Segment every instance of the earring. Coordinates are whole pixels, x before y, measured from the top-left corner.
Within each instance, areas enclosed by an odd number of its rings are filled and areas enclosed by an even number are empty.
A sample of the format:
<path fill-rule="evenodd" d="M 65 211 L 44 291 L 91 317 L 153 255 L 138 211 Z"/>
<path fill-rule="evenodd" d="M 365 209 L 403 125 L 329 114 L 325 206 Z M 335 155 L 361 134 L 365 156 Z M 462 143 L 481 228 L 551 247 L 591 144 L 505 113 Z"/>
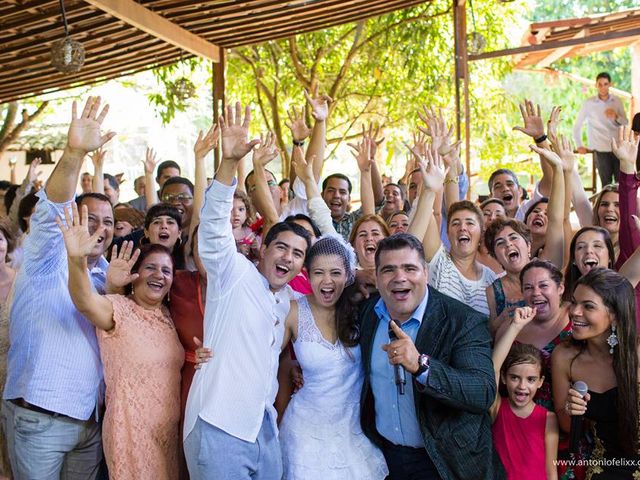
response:
<path fill-rule="evenodd" d="M 618 336 L 617 338 L 616 331 L 616 326 L 612 324 L 611 328 L 611 332 L 610 336 L 606 340 L 608 345 L 610 346 L 609 353 L 613 355 L 614 349 L 614 347 L 618 345 L 619 343 Z"/>

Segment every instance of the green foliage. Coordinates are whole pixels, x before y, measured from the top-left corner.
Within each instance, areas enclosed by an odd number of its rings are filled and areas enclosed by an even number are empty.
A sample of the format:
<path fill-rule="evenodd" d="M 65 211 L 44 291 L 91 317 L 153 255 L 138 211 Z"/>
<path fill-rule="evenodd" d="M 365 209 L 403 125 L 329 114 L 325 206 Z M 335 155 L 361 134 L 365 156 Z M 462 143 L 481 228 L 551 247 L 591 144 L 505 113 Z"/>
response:
<path fill-rule="evenodd" d="M 149 93 L 147 95 L 150 102 L 155 107 L 156 111 L 160 116 L 164 125 L 168 125 L 178 111 L 185 111 L 189 103 L 189 98 L 181 98 L 181 96 L 176 94 L 176 81 L 186 76 L 191 76 L 196 69 L 200 68 L 201 62 L 196 58 L 189 58 L 180 62 L 152 70 L 162 91 Z"/>

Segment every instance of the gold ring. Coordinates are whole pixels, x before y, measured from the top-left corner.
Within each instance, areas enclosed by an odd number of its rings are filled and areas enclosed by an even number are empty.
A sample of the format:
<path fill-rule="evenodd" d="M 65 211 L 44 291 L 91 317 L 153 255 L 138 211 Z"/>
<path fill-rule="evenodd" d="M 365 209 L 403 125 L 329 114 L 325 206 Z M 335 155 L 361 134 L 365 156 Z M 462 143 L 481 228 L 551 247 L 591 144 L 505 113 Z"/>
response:
<path fill-rule="evenodd" d="M 397 356 L 397 351 L 398 350 L 394 349 L 393 354 L 395 356 Z"/>

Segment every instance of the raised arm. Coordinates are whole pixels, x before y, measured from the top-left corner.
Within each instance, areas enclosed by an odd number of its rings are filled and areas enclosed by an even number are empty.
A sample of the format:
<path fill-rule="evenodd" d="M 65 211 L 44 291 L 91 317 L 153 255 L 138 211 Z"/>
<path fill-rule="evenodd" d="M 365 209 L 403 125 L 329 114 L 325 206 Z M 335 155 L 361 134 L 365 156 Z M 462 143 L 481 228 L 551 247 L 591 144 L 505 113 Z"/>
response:
<path fill-rule="evenodd" d="M 362 141 L 357 144 L 348 143 L 352 150 L 352 154 L 356 160 L 360 171 L 360 190 L 362 207 L 362 214 L 367 215 L 375 213 L 374 195 L 372 185 L 372 168 L 375 161 L 372 155 L 372 146 L 373 140 L 370 136 L 363 134 Z"/>
<path fill-rule="evenodd" d="M 295 170 L 297 176 L 303 183 L 305 187 L 306 196 L 308 200 L 308 207 L 309 215 L 320 231 L 322 235 L 328 234 L 338 236 L 332 221 L 330 209 L 322 198 L 316 181 L 313 172 L 313 158 L 308 161 L 305 158 L 301 147 L 296 146 L 293 150 L 292 155 L 292 164 Z"/>
<path fill-rule="evenodd" d="M 544 124 L 541 115 L 540 105 L 535 105 L 529 100 L 525 99 L 523 103 L 519 104 L 519 108 L 523 119 L 524 126 L 517 126 L 513 127 L 513 131 L 519 131 L 530 137 L 537 146 L 541 148 L 550 149 L 551 145 L 545 134 Z M 539 192 L 544 196 L 549 196 L 550 194 L 553 172 L 549 165 L 541 159 L 541 163 L 542 177 L 539 182 L 538 187 Z M 560 112 L 559 107 L 554 107 L 548 123 L 552 131 L 557 124 Z"/>
<path fill-rule="evenodd" d="M 312 129 L 306 124 L 306 106 L 302 106 L 299 112 L 294 105 L 287 113 L 290 122 L 284 124 L 290 129 L 292 136 L 292 141 L 294 146 L 303 146 L 306 139 L 312 134 Z M 295 171 L 289 173 L 290 184 L 293 185 L 295 178 Z M 305 89 L 305 97 L 310 98 Z"/>
<path fill-rule="evenodd" d="M 553 171 L 552 186 L 549 198 L 548 211 L 547 215 L 548 219 L 544 250 L 541 256 L 550 261 L 560 269 L 563 267 L 564 247 L 564 232 L 563 228 L 564 216 L 565 192 L 565 181 L 563 167 L 563 161 L 558 154 L 550 150 L 531 145 L 530 148 L 543 157 L 550 165 Z M 569 172 L 573 170 L 573 163 L 567 161 Z"/>
<path fill-rule="evenodd" d="M 90 157 L 94 167 L 94 173 L 92 181 L 92 192 L 97 193 L 104 194 L 104 160 L 106 155 L 106 151 L 99 147 Z"/>
<path fill-rule="evenodd" d="M 189 234 L 189 242 L 191 242 L 194 229 L 200 224 L 200 212 L 204 203 L 204 197 L 207 186 L 206 161 L 206 157 L 211 151 L 217 147 L 220 132 L 217 124 L 213 124 L 205 136 L 201 130 L 194 145 L 195 171 L 193 210 Z M 191 251 L 188 247 L 186 251 Z"/>
<path fill-rule="evenodd" d="M 585 120 L 586 119 L 587 109 L 586 105 L 583 105 L 576 118 L 573 129 L 573 137 L 578 153 L 583 154 L 587 153 L 587 148 L 583 146 L 582 137 L 582 127 Z"/>
<path fill-rule="evenodd" d="M 220 279 L 224 276 L 226 268 L 230 267 L 236 256 L 236 246 L 232 231 L 230 218 L 234 188 L 236 184 L 235 177 L 238 162 L 250 152 L 261 141 L 257 140 L 248 141 L 248 130 L 251 116 L 249 106 L 245 108 L 244 121 L 242 117 L 242 106 L 238 101 L 234 106 L 228 105 L 226 118 L 220 117 L 219 121 L 220 135 L 222 143 L 222 160 L 212 184 L 206 191 L 204 205 L 202 209 L 200 227 L 198 231 L 199 254 L 207 271 L 209 280 Z"/>
<path fill-rule="evenodd" d="M 312 161 L 314 177 L 317 183 L 321 179 L 325 154 L 327 121 L 329 114 L 329 104 L 334 100 L 327 95 L 322 95 L 311 97 L 305 89 L 305 96 L 311 108 L 311 114 L 315 121 L 314 124 L 305 158 L 308 163 Z"/>
<path fill-rule="evenodd" d="M 529 307 L 523 307 L 521 308 L 516 308 L 512 317 L 509 325 L 502 336 L 495 342 L 492 354 L 492 362 L 493 362 L 496 385 L 500 384 L 500 374 L 502 366 L 515 340 L 522 329 L 526 325 L 536 316 L 536 309 Z M 499 393 L 496 391 L 496 398 L 490 409 L 491 418 L 495 420 L 500 403 Z"/>
<path fill-rule="evenodd" d="M 437 153 L 427 149 L 425 159 L 420 159 L 418 163 L 422 174 L 423 184 L 423 188 L 419 198 L 415 214 L 407 231 L 423 242 L 426 260 L 430 261 L 440 247 L 442 243 L 440 239 L 439 226 L 436 222 L 433 215 L 434 211 L 433 208 L 436 196 L 442 189 L 444 180 L 448 171 L 446 170 L 440 157 Z M 430 225 L 432 221 L 435 225 Z"/>
<path fill-rule="evenodd" d="M 15 236 L 20 231 L 19 212 L 18 214 L 20 201 L 33 190 L 38 180 L 38 176 L 42 174 L 42 171 L 38 171 L 41 161 L 40 157 L 34 158 L 29 166 L 28 171 L 23 181 L 17 190 L 15 198 L 8 213 L 8 217 L 10 222 L 10 227 Z"/>
<path fill-rule="evenodd" d="M 101 97 L 89 97 L 79 117 L 77 113 L 77 103 L 73 101 L 72 112 L 72 120 L 69 128 L 67 142 L 62 156 L 58 162 L 47 183 L 45 189 L 48 199 L 55 203 L 62 203 L 70 201 L 74 198 L 80 172 L 84 158 L 87 154 L 96 150 L 102 146 L 115 136 L 115 132 L 108 132 L 102 136 L 100 128 L 109 108 L 107 104 L 100 112 Z"/>
<path fill-rule="evenodd" d="M 58 217 L 56 221 L 62 232 L 67 253 L 69 274 L 68 285 L 70 295 L 77 309 L 92 323 L 98 328 L 108 331 L 114 327 L 113 316 L 113 308 L 110 301 L 95 290 L 88 275 L 88 265 L 87 258 L 97 243 L 100 236 L 104 234 L 103 229 L 97 230 L 93 235 L 89 235 L 88 224 L 88 210 L 86 205 L 82 205 L 82 212 L 80 217 L 76 204 L 72 202 L 71 209 L 64 210 L 65 223 Z"/>
<path fill-rule="evenodd" d="M 279 155 L 279 151 L 275 145 L 275 137 L 272 132 L 268 132 L 261 140 L 260 146 L 253 151 L 253 166 L 255 185 L 255 192 L 256 208 L 264 219 L 264 222 L 262 234 L 264 238 L 271 227 L 279 221 L 279 216 L 268 185 L 266 174 L 266 165 Z"/>
<path fill-rule="evenodd" d="M 624 263 L 633 253 L 640 244 L 640 232 L 629 221 L 633 215 L 637 215 L 636 201 L 640 180 L 636 174 L 636 158 L 638 151 L 638 142 L 633 137 L 633 133 L 620 127 L 618 139 L 612 139 L 612 150 L 614 154 L 620 161 L 619 190 L 620 212 L 620 230 L 619 234 L 620 252 L 617 262 L 618 266 Z"/>
<path fill-rule="evenodd" d="M 145 155 L 145 159 L 143 161 L 145 180 L 145 192 L 146 208 L 147 210 L 159 202 L 154 176 L 153 175 L 158 162 L 157 158 L 157 154 L 153 148 L 147 147 Z"/>

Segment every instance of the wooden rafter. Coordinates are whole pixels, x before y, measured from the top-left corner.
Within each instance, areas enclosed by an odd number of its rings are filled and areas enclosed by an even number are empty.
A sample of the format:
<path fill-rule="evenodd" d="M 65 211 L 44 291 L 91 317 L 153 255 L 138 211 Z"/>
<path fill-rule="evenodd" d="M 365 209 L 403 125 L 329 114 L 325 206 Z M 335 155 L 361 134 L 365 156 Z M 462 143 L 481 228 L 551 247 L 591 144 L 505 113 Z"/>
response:
<path fill-rule="evenodd" d="M 220 57 L 219 47 L 211 43 L 140 5 L 131 0 L 85 0 L 86 2 L 135 27 L 181 49 L 214 62 L 218 62 Z"/>

